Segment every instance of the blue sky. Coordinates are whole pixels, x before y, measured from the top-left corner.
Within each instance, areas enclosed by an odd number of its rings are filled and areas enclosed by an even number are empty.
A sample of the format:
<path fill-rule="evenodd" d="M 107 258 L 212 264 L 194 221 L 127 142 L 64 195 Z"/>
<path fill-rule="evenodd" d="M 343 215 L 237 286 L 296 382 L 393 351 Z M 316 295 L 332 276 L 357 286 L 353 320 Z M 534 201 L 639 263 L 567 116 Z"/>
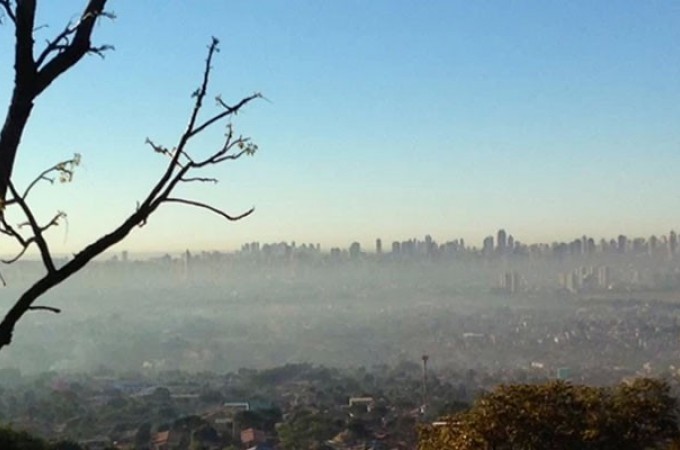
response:
<path fill-rule="evenodd" d="M 233 225 L 202 211 L 169 205 L 116 250 L 231 249 L 249 240 L 319 242 L 326 248 L 357 240 L 369 246 L 377 236 L 386 241 L 431 235 L 441 240 L 462 237 L 473 244 L 502 226 L 524 242 L 568 239 L 585 233 L 597 238 L 621 233 L 646 236 L 680 227 L 680 51 L 680 3 L 655 1 L 580 2 L 542 1 L 235 1 L 215 0 L 162 2 L 109 0 L 117 19 L 97 26 L 95 42 L 116 45 L 104 60 L 92 56 L 56 83 L 39 100 L 21 148 L 16 174 L 20 183 L 52 163 L 77 151 L 84 161 L 73 184 L 41 188 L 33 205 L 45 218 L 58 209 L 69 212 L 69 225 L 52 233 L 55 251 L 75 251 L 125 217 L 163 169 L 164 160 L 144 146 L 146 136 L 171 147 L 185 126 L 211 34 L 221 39 L 221 50 L 214 63 L 212 93 L 234 100 L 257 91 L 270 99 L 250 105 L 234 122 L 238 131 L 253 137 L 262 150 L 254 157 L 208 172 L 222 183 L 185 189 L 186 197 L 204 200 L 234 212 L 256 205 L 256 215 Z M 38 31 L 39 44 L 78 12 L 84 1 L 41 1 L 38 22 L 51 25 Z M 11 29 L 0 26 L 0 56 L 6 69 L 0 72 L 0 99 L 5 105 L 11 93 Z M 199 155 L 219 145 L 220 128 L 192 149 Z"/>

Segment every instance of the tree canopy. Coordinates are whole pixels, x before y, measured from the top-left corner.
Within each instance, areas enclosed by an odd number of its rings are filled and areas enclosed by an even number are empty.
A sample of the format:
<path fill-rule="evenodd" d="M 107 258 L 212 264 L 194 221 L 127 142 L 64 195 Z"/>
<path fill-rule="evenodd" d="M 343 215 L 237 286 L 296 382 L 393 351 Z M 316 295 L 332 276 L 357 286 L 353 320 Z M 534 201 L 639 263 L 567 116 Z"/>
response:
<path fill-rule="evenodd" d="M 558 381 L 540 384 L 503 385 L 479 398 L 469 410 L 443 418 L 434 424 L 420 427 L 418 450 L 485 450 L 521 449 L 526 450 L 552 449 L 557 450 L 603 450 L 607 449 L 628 450 L 667 448 L 671 441 L 678 438 L 677 401 L 670 393 L 669 386 L 663 381 L 643 378 L 611 387 L 597 387 L 578 385 Z"/>

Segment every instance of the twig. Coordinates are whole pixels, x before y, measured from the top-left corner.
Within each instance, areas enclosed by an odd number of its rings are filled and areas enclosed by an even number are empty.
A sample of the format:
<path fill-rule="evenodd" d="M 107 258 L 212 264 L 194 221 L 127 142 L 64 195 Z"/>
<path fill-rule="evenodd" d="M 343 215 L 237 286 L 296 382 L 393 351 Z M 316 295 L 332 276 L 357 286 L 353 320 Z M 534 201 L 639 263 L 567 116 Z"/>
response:
<path fill-rule="evenodd" d="M 2 259 L 1 262 L 8 265 L 12 264 L 20 259 L 24 255 L 26 251 L 29 247 L 34 241 L 33 237 L 32 239 L 31 237 L 22 247 L 22 248 L 19 253 L 12 258 L 8 259 Z"/>
<path fill-rule="evenodd" d="M 193 137 L 194 135 L 198 134 L 211 125 L 220 120 L 228 116 L 235 114 L 245 105 L 253 100 L 261 97 L 262 94 L 256 93 L 252 95 L 241 100 L 239 103 L 232 107 L 227 106 L 226 110 L 212 117 L 206 121 L 201 125 L 197 127 L 190 133 L 189 137 Z"/>
<path fill-rule="evenodd" d="M 13 10 L 12 11 L 11 5 L 9 0 L 0 0 L 0 5 L 4 10 L 7 16 L 8 17 L 9 17 L 12 22 L 16 24 L 16 17 Z"/>
<path fill-rule="evenodd" d="M 188 178 L 181 178 L 180 181 L 185 182 L 208 182 L 217 184 L 219 180 L 215 178 L 203 177 L 190 177 Z"/>
<path fill-rule="evenodd" d="M 54 51 L 61 52 L 66 50 L 69 48 L 70 42 L 69 37 L 77 31 L 79 24 L 73 26 L 72 22 L 69 22 L 66 26 L 56 37 L 49 41 L 37 59 L 35 63 L 38 69 L 42 66 L 48 56 Z"/>
<path fill-rule="evenodd" d="M 255 209 L 254 207 L 239 215 L 235 216 L 230 215 L 219 209 L 211 206 L 207 204 L 195 201 L 185 199 L 168 197 L 163 200 L 163 202 L 172 203 L 179 203 L 206 209 L 212 212 L 225 218 L 230 221 L 237 221 L 246 217 L 253 213 Z"/>
<path fill-rule="evenodd" d="M 11 180 L 8 186 L 13 197 L 19 205 L 27 219 L 35 238 L 35 242 L 39 249 L 43 263 L 48 272 L 51 273 L 56 271 L 48 245 L 44 238 L 42 227 L 39 226 L 34 215 L 24 199 L 18 195 Z"/>
<path fill-rule="evenodd" d="M 80 154 L 75 154 L 73 158 L 60 162 L 40 173 L 28 186 L 24 192 L 23 199 L 25 200 L 35 185 L 41 181 L 46 181 L 52 184 L 55 182 L 54 178 L 50 178 L 46 176 L 53 172 L 58 172 L 61 181 L 68 182 L 73 179 L 74 171 L 74 167 L 80 164 Z M 7 204 L 11 204 L 12 200 Z"/>
<path fill-rule="evenodd" d="M 114 17 L 103 10 L 107 0 L 89 0 L 78 23 L 72 27 L 67 26 L 52 42 L 60 45 L 65 38 L 72 37 L 65 48 L 61 49 L 52 59 L 47 60 L 47 55 L 54 52 L 56 47 L 48 45 L 38 58 L 42 60 L 40 65 L 33 65 L 37 72 L 35 96 L 39 95 L 45 89 L 58 77 L 67 70 L 74 66 L 85 54 L 90 53 L 98 48 L 91 45 L 90 39 L 97 17 Z"/>
<path fill-rule="evenodd" d="M 29 305 L 28 310 L 38 311 L 36 310 L 44 311 L 48 311 L 57 314 L 61 313 L 61 309 L 53 307 L 47 306 L 30 306 Z"/>

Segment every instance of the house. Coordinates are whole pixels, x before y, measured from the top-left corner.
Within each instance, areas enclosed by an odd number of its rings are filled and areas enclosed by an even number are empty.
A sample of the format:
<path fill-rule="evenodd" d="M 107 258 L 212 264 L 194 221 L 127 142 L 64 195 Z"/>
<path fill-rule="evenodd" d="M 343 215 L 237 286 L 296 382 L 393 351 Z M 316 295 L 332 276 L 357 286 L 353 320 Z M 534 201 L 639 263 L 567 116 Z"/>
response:
<path fill-rule="evenodd" d="M 167 431 L 159 432 L 154 434 L 151 441 L 151 450 L 171 450 L 182 446 L 182 444 L 188 442 L 188 433 L 180 431 L 169 430 Z"/>
<path fill-rule="evenodd" d="M 360 409 L 369 412 L 374 408 L 375 404 L 373 397 L 350 397 L 349 400 L 348 405 L 350 409 Z"/>
<path fill-rule="evenodd" d="M 264 443 L 266 439 L 265 433 L 263 431 L 252 428 L 248 428 L 241 431 L 241 442 L 246 445 L 252 446 L 257 444 Z"/>

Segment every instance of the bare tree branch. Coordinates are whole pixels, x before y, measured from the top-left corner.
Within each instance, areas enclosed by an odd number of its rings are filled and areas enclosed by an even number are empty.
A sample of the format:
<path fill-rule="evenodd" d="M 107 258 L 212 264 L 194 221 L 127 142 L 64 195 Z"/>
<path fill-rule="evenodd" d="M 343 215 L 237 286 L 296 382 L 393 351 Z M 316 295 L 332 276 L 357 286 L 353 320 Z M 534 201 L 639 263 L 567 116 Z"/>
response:
<path fill-rule="evenodd" d="M 24 246 L 26 239 L 23 238 L 21 234 L 20 234 L 12 227 L 8 224 L 4 216 L 0 216 L 0 233 L 1 233 L 14 238 L 17 239 L 20 245 Z"/>
<path fill-rule="evenodd" d="M 72 22 L 69 22 L 62 31 L 50 41 L 48 41 L 46 46 L 36 60 L 36 68 L 40 69 L 47 57 L 51 55 L 54 52 L 60 52 L 66 50 L 70 44 L 69 37 L 77 31 L 77 24 L 75 27 Z"/>
<path fill-rule="evenodd" d="M 103 59 L 105 58 L 105 52 L 115 50 L 115 47 L 112 45 L 105 44 L 103 45 L 98 46 L 94 47 L 91 47 L 88 51 L 88 53 L 91 53 L 96 55 Z"/>
<path fill-rule="evenodd" d="M 185 177 L 180 179 L 181 182 L 208 182 L 218 184 L 219 180 L 215 178 L 205 177 L 191 177 L 187 178 Z"/>
<path fill-rule="evenodd" d="M 35 66 L 33 56 L 33 33 L 35 25 L 36 0 L 23 0 L 17 3 L 15 10 L 15 21 L 16 25 L 15 30 L 16 41 L 15 66 L 17 77 L 21 75 L 27 77 L 20 82 L 28 84 L 33 81 L 35 73 Z"/>
<path fill-rule="evenodd" d="M 17 231 L 13 227 L 7 223 L 6 218 L 0 214 L 0 233 L 15 239 L 18 243 L 21 248 L 17 255 L 12 258 L 8 259 L 4 259 L 0 260 L 2 262 L 5 264 L 11 264 L 15 262 L 21 258 L 31 244 L 35 243 L 35 238 L 25 238 Z"/>
<path fill-rule="evenodd" d="M 16 17 L 13 10 L 12 9 L 10 0 L 0 0 L 0 7 L 4 10 L 7 17 L 9 17 L 12 22 L 16 24 Z"/>
<path fill-rule="evenodd" d="M 36 73 L 33 55 L 33 33 L 36 7 L 35 0 L 23 0 L 16 3 L 14 13 L 15 21 L 15 51 L 14 58 L 15 80 L 12 96 L 3 127 L 0 131 L 0 201 L 5 201 L 9 181 L 10 181 L 17 150 L 26 124 L 33 108 L 34 88 Z"/>
<path fill-rule="evenodd" d="M 41 180 L 50 180 L 49 175 L 56 170 L 60 175 L 72 176 L 71 168 L 57 165 L 45 171 L 32 181 L 21 197 L 8 179 L 8 184 L 12 197 L 9 201 L 19 205 L 33 234 L 30 238 L 25 238 L 7 223 L 4 216 L 0 213 L 0 233 L 13 237 L 22 247 L 21 255 L 34 242 L 39 248 L 47 273 L 25 292 L 20 297 L 0 323 L 0 349 L 11 343 L 15 325 L 28 310 L 45 309 L 55 312 L 56 308 L 32 305 L 36 299 L 80 270 L 96 257 L 124 239 L 135 228 L 144 225 L 150 216 L 164 203 L 176 203 L 205 209 L 233 222 L 246 217 L 254 212 L 254 207 L 239 215 L 231 215 L 213 206 L 193 200 L 171 197 L 173 191 L 180 182 L 218 182 L 213 178 L 188 175 L 191 171 L 230 160 L 235 160 L 246 154 L 251 154 L 258 148 L 246 138 L 239 136 L 236 140 L 229 124 L 225 144 L 210 157 L 198 163 L 193 160 L 187 151 L 187 145 L 192 138 L 222 120 L 236 113 L 249 102 L 261 96 L 257 94 L 245 98 L 232 107 L 222 104 L 223 110 L 196 127 L 208 87 L 212 60 L 217 50 L 218 39 L 212 38 L 204 68 L 201 86 L 194 94 L 194 102 L 188 124 L 176 147 L 170 150 L 147 139 L 147 143 L 157 152 L 168 156 L 170 160 L 161 176 L 132 214 L 109 233 L 104 235 L 74 255 L 71 259 L 56 270 L 43 233 L 65 216 L 60 212 L 45 226 L 39 226 L 26 201 L 26 197 Z M 62 66 L 50 66 L 57 60 L 65 58 L 70 49 L 59 53 L 42 68 L 40 73 L 43 77 Z M 90 28 L 94 21 L 84 17 L 68 47 L 76 46 L 80 33 L 87 22 Z M 103 7 L 105 0 L 89 0 L 88 9 L 93 5 Z M 240 150 L 236 153 L 228 153 L 235 148 Z M 180 162 L 180 158 L 186 158 L 187 162 Z M 89 48 L 89 37 L 90 29 L 87 34 Z"/>
<path fill-rule="evenodd" d="M 111 46 L 92 47 L 90 40 L 95 23 L 99 17 L 114 17 L 103 10 L 107 0 L 88 0 L 78 23 L 72 27 L 68 26 L 57 37 L 50 41 L 38 58 L 39 64 L 34 60 L 34 41 L 36 0 L 16 1 L 13 15 L 15 26 L 15 82 L 14 89 L 3 127 L 0 131 L 0 202 L 5 201 L 18 148 L 36 98 L 57 78 L 72 67 L 88 53 L 100 54 Z M 1 0 L 4 11 L 11 10 L 12 0 Z M 49 55 L 54 55 L 50 60 Z"/>
<path fill-rule="evenodd" d="M 7 264 L 12 264 L 20 259 L 24 255 L 26 251 L 30 246 L 30 245 L 36 241 L 32 238 L 30 239 L 24 243 L 21 249 L 18 254 L 13 257 L 9 259 L 2 259 L 2 263 Z"/>
<path fill-rule="evenodd" d="M 48 229 L 59 225 L 59 221 L 66 218 L 66 213 L 62 211 L 58 211 L 53 217 L 46 225 L 42 226 L 39 227 L 40 231 L 43 233 L 48 230 Z M 30 226 L 30 223 L 25 224 Z"/>
<path fill-rule="evenodd" d="M 46 88 L 58 77 L 73 66 L 86 54 L 96 49 L 91 46 L 91 36 L 94 25 L 99 17 L 113 17 L 103 11 L 107 0 L 89 0 L 82 14 L 78 23 L 73 27 L 73 31 L 67 26 L 65 30 L 61 32 L 62 37 L 59 42 L 72 35 L 73 36 L 68 45 L 42 66 L 37 73 L 36 87 L 35 96 L 38 96 Z M 49 44 L 44 52 L 51 53 Z"/>
<path fill-rule="evenodd" d="M 207 204 L 195 201 L 185 199 L 168 197 L 162 200 L 163 203 L 178 203 L 197 207 L 209 210 L 210 211 L 230 221 L 237 221 L 246 217 L 253 213 L 255 209 L 254 207 L 237 216 L 230 215 L 219 209 L 211 206 Z"/>
<path fill-rule="evenodd" d="M 216 122 L 220 121 L 226 117 L 236 114 L 241 108 L 253 100 L 257 99 L 262 97 L 260 93 L 255 93 L 250 96 L 243 99 L 235 105 L 231 107 L 225 105 L 226 107 L 225 111 L 218 114 L 209 119 L 199 126 L 192 130 L 188 137 L 192 137 L 195 135 L 200 133 L 207 128 Z"/>
<path fill-rule="evenodd" d="M 74 168 L 80 164 L 80 154 L 75 154 L 73 158 L 60 162 L 42 172 L 28 185 L 23 194 L 22 198 L 26 200 L 31 190 L 41 181 L 46 181 L 53 184 L 56 179 L 48 177 L 48 175 L 55 172 L 58 174 L 60 182 L 68 182 L 72 181 L 74 173 Z M 6 207 L 16 202 L 16 197 L 5 202 Z"/>
<path fill-rule="evenodd" d="M 33 310 L 35 311 L 40 310 L 52 312 L 56 314 L 57 314 L 61 313 L 61 309 L 53 307 L 47 306 L 31 306 L 27 309 L 29 310 Z"/>
<path fill-rule="evenodd" d="M 199 111 L 202 108 L 203 100 L 207 92 L 211 70 L 211 65 L 214 54 L 218 51 L 219 40 L 213 36 L 209 48 L 208 55 L 205 62 L 205 66 L 202 83 L 198 90 L 193 93 L 193 95 L 196 99 L 187 128 L 187 132 L 185 132 L 184 136 L 189 136 L 195 125 Z"/>
<path fill-rule="evenodd" d="M 48 273 L 52 273 L 56 271 L 48 245 L 43 235 L 43 227 L 39 226 L 33 213 L 23 198 L 19 196 L 11 182 L 9 182 L 9 188 L 13 197 L 21 208 L 28 221 L 34 236 L 36 245 L 37 245 L 40 252 L 43 263 Z"/>

